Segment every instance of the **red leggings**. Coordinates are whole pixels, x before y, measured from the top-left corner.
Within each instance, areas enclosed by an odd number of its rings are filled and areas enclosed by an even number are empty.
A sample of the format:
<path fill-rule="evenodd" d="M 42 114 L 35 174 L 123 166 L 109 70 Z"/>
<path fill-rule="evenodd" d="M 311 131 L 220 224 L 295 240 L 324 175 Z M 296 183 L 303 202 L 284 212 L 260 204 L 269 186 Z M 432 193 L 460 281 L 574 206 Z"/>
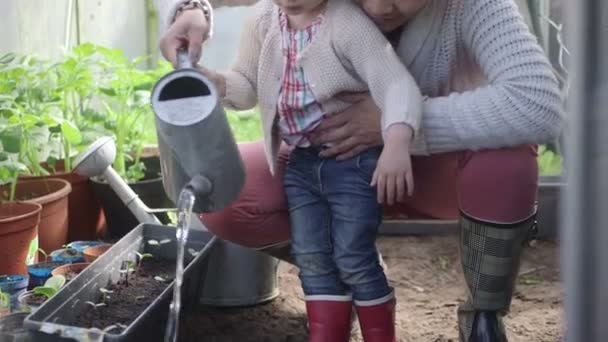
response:
<path fill-rule="evenodd" d="M 461 211 L 474 218 L 488 222 L 507 223 L 522 221 L 533 214 L 537 190 L 538 172 L 535 146 L 526 145 L 518 147 L 492 150 L 458 152 L 441 154 L 425 157 L 414 157 L 412 161 L 415 187 L 414 195 L 402 203 L 385 209 L 385 216 L 395 218 L 419 218 L 456 219 Z M 262 143 L 248 143 L 239 146 L 246 169 L 247 178 L 239 198 L 229 207 L 219 212 L 204 215 L 203 221 L 210 231 L 224 239 L 249 247 L 262 247 L 289 240 L 289 221 L 282 181 L 287 159 L 287 149 L 282 149 L 276 177 L 272 177 L 267 166 Z"/>

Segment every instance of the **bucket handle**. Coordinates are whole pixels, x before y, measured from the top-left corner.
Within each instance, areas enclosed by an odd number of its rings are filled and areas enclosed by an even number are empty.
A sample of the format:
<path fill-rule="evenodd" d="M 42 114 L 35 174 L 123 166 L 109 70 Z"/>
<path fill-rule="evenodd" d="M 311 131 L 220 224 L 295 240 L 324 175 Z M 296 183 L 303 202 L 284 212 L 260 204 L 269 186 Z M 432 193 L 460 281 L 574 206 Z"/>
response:
<path fill-rule="evenodd" d="M 177 52 L 177 65 L 178 69 L 185 69 L 192 68 L 193 66 L 187 50 L 183 49 L 179 49 Z"/>

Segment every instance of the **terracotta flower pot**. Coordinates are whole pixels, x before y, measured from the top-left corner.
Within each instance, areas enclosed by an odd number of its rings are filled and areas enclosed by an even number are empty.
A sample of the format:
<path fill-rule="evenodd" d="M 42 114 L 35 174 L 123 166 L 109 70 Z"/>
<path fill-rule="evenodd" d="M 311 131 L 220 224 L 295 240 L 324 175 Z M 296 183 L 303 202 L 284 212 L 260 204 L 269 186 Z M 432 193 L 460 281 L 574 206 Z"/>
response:
<path fill-rule="evenodd" d="M 93 240 L 103 235 L 106 223 L 101 205 L 94 192 L 90 180 L 86 177 L 81 176 L 75 173 L 65 172 L 63 161 L 58 161 L 53 174 L 47 177 L 21 177 L 20 179 L 27 180 L 31 179 L 58 178 L 68 181 L 72 185 L 72 190 L 68 197 L 68 219 L 69 223 L 68 232 L 68 241 L 81 240 Z M 50 171 L 52 171 L 47 165 L 42 165 Z"/>
<path fill-rule="evenodd" d="M 0 274 L 17 274 L 26 275 L 28 274 L 26 265 L 30 244 L 37 237 L 42 208 L 41 204 L 31 203 L 8 203 L 0 205 Z"/>
<path fill-rule="evenodd" d="M 52 276 L 61 275 L 62 275 L 66 278 L 66 282 L 71 280 L 72 279 L 90 265 L 90 263 L 76 263 L 72 264 L 68 264 L 61 266 L 57 268 L 52 271 Z"/>
<path fill-rule="evenodd" d="M 20 201 L 35 203 L 42 205 L 42 209 L 38 234 L 41 248 L 46 251 L 51 251 L 62 248 L 68 241 L 68 196 L 71 191 L 71 186 L 69 182 L 61 179 L 45 178 L 47 179 L 27 180 L 19 180 L 17 183 L 16 194 L 15 198 Z"/>
<path fill-rule="evenodd" d="M 100 245 L 86 248 L 83 252 L 84 256 L 85 256 L 85 260 L 87 263 L 91 263 L 104 253 L 113 246 L 111 245 L 113 244 L 104 244 Z"/>

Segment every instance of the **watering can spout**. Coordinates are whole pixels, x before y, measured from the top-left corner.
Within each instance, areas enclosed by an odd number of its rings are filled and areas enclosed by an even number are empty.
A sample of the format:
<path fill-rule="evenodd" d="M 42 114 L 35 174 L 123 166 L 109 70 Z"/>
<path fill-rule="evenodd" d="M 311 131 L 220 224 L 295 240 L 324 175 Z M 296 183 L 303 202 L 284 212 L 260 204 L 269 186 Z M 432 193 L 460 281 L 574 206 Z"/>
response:
<path fill-rule="evenodd" d="M 166 75 L 158 81 L 153 90 L 151 98 L 154 114 L 159 148 L 164 189 L 168 196 L 174 203 L 178 200 L 180 192 L 186 188 L 190 189 L 196 197 L 194 211 L 199 213 L 217 211 L 229 205 L 240 193 L 245 180 L 244 166 L 225 113 L 218 99 L 218 94 L 214 84 L 197 70 L 184 63 L 180 63 L 182 67 Z M 187 60 L 182 51 L 178 56 L 178 60 Z"/>

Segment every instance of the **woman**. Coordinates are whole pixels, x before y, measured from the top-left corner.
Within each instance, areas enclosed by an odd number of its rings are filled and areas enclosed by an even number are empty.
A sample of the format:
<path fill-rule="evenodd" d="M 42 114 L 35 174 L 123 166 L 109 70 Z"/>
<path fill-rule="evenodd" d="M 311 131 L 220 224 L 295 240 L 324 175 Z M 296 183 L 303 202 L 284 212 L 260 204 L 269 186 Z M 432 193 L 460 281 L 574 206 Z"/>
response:
<path fill-rule="evenodd" d="M 561 100 L 557 81 L 543 52 L 525 24 L 513 0 L 360 0 L 361 6 L 393 43 L 401 59 L 413 75 L 426 99 L 423 105 L 422 127 L 412 151 L 412 162 L 416 188 L 413 196 L 387 209 L 391 213 L 410 218 L 460 219 L 461 261 L 470 297 L 458 310 L 460 339 L 464 341 L 507 341 L 501 318 L 509 309 L 523 244 L 533 227 L 538 174 L 535 145 L 551 141 L 559 135 L 562 127 Z M 247 180 L 240 198 L 228 209 L 205 217 L 205 223 L 211 231 L 228 240 L 250 247 L 261 247 L 289 240 L 288 216 L 281 180 L 287 151 L 283 151 L 278 177 L 272 177 L 266 164 L 262 144 L 241 145 L 241 153 L 246 166 Z M 353 104 L 350 108 L 325 119 L 314 138 L 319 143 L 331 142 L 335 146 L 323 152 L 325 156 L 337 156 L 344 159 L 382 143 L 379 110 L 368 95 L 345 96 Z M 169 28 L 161 41 L 161 49 L 166 58 L 173 61 L 175 48 L 189 44 L 192 58 L 197 61 L 203 36 L 209 32 L 201 6 L 185 1 L 174 1 L 174 9 L 189 3 L 184 11 L 171 11 Z"/>

